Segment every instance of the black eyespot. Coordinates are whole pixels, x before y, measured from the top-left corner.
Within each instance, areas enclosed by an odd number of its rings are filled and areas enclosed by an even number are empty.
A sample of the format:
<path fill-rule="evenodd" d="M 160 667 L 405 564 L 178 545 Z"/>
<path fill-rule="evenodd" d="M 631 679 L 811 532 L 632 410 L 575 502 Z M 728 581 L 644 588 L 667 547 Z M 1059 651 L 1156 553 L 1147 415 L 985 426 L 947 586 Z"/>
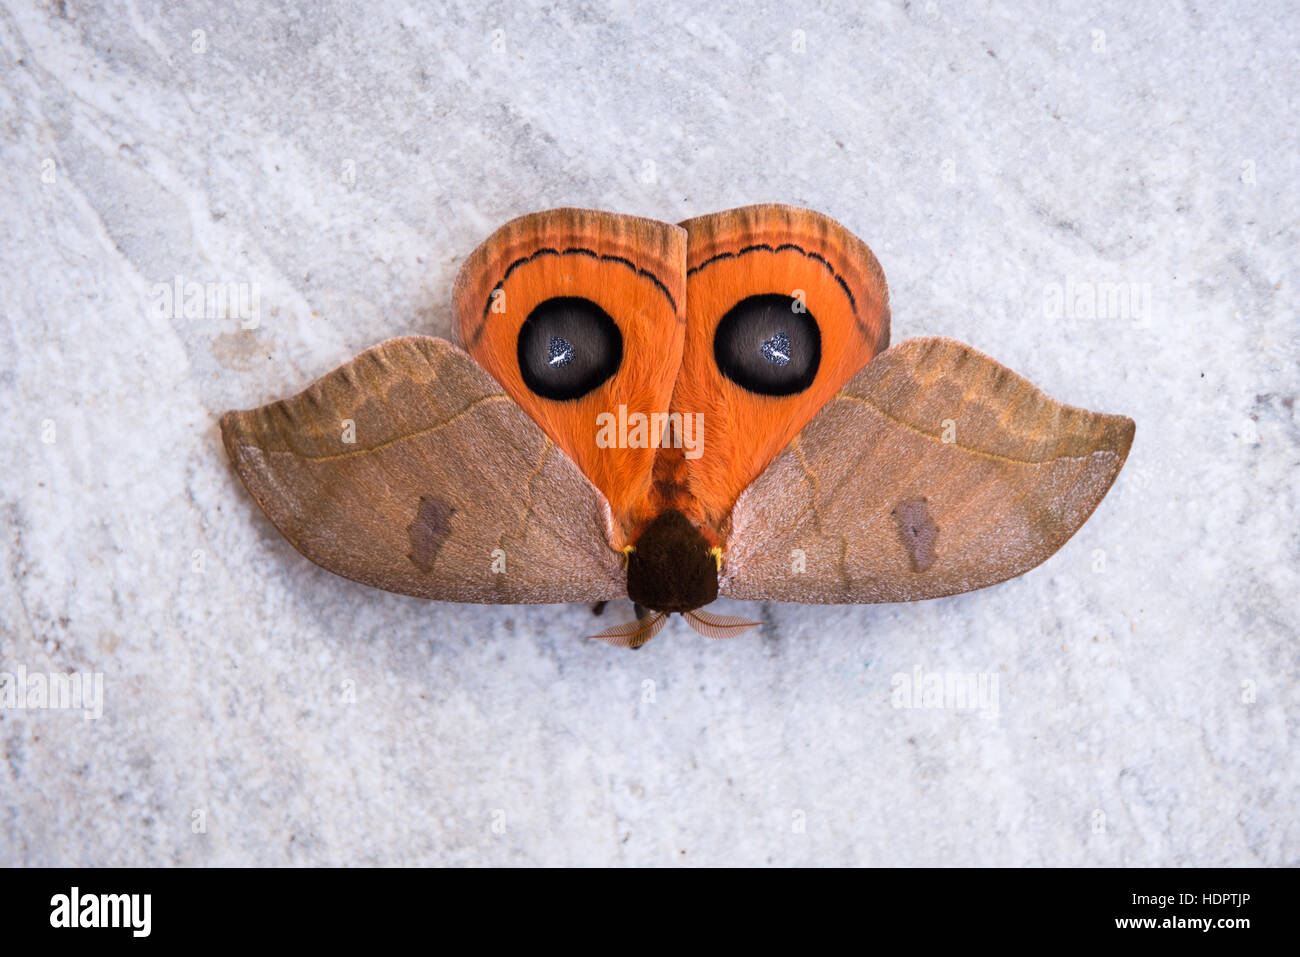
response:
<path fill-rule="evenodd" d="M 821 345 L 819 328 L 814 317 L 791 297 L 777 294 L 763 294 L 745 298 L 732 307 L 722 318 L 715 332 L 714 345 L 715 361 L 723 374 L 747 390 L 763 395 L 784 396 L 802 392 L 812 384 L 820 365 Z"/>
<path fill-rule="evenodd" d="M 544 398 L 559 400 L 577 399 L 591 391 L 614 375 L 621 363 L 623 348 L 622 334 L 611 317 L 591 300 L 575 297 L 556 297 L 544 301 L 534 308 L 521 327 L 517 343 L 518 362 L 524 383 L 534 393 Z"/>

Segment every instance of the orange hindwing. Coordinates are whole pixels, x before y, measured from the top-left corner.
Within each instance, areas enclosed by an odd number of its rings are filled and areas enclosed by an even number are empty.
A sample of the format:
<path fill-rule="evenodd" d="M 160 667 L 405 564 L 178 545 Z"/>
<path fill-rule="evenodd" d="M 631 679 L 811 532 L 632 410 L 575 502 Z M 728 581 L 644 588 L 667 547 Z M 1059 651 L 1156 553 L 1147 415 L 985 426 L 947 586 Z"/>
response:
<path fill-rule="evenodd" d="M 556 209 L 517 218 L 494 232 L 465 262 L 456 281 L 454 299 L 462 340 L 468 352 L 491 373 L 608 499 L 614 518 L 614 547 L 621 548 L 630 541 L 636 514 L 642 514 L 650 494 L 655 449 L 645 442 L 628 441 L 626 423 L 667 410 L 680 364 L 684 335 L 686 232 L 679 227 L 642 218 L 580 209 Z"/>
<path fill-rule="evenodd" d="M 704 432 L 699 457 L 665 458 L 658 473 L 683 472 L 689 495 L 682 503 L 694 522 L 718 533 L 739 495 L 842 386 L 889 343 L 889 298 L 883 272 L 868 246 L 831 218 L 807 209 L 771 204 L 740 208 L 682 222 L 687 233 L 686 338 L 672 403 L 674 413 L 701 415 Z"/>

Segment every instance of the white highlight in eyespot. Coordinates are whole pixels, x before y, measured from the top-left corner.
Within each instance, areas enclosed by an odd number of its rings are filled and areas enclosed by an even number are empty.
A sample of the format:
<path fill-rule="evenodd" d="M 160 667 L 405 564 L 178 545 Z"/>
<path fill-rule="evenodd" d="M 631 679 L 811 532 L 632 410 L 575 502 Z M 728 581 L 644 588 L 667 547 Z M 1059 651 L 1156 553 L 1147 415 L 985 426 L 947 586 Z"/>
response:
<path fill-rule="evenodd" d="M 779 332 L 761 344 L 761 352 L 767 360 L 781 366 L 785 366 L 790 362 L 791 354 L 791 346 L 788 336 L 783 332 Z"/>
<path fill-rule="evenodd" d="M 574 359 L 576 355 L 573 345 L 567 340 L 559 336 L 552 335 L 549 340 L 548 347 L 548 365 L 553 368 L 570 364 Z"/>

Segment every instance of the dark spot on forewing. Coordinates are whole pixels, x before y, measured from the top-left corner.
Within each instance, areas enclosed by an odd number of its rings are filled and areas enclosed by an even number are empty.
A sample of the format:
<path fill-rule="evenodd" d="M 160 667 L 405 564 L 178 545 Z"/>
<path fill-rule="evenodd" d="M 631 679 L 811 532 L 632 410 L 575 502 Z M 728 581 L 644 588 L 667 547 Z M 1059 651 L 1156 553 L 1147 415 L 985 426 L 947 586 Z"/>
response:
<path fill-rule="evenodd" d="M 897 521 L 901 537 L 910 555 L 913 571 L 924 572 L 933 564 L 937 557 L 935 548 L 939 530 L 932 518 L 925 498 L 920 498 L 900 504 L 892 513 Z"/>
<path fill-rule="evenodd" d="M 412 548 L 408 557 L 422 571 L 430 571 L 440 549 L 451 531 L 451 517 L 456 511 L 449 503 L 421 495 L 415 518 L 408 527 L 408 533 Z"/>

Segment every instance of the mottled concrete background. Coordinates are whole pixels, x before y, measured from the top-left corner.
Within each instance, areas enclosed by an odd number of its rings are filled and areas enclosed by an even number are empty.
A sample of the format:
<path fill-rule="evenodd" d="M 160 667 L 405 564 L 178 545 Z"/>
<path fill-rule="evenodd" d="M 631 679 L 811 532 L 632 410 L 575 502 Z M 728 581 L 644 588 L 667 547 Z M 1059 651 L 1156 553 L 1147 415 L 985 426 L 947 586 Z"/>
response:
<path fill-rule="evenodd" d="M 1300 864 L 1297 501 L 1298 12 L 1288 5 L 1079 4 L 838 3 L 799 12 L 778 4 L 704 3 L 205 4 L 139 1 L 127 4 L 6 2 L 0 17 L 0 302 L 0 671 L 102 673 L 102 717 L 65 710 L 0 709 L 0 864 Z M 450 333 L 449 288 L 461 259 L 493 228 L 520 212 L 573 203 L 672 220 L 760 200 L 799 203 L 830 213 L 873 245 L 892 283 L 895 337 L 950 334 L 994 355 L 1064 401 L 1132 416 L 1139 425 L 1129 464 L 1090 522 L 1046 565 L 992 590 L 902 607 L 717 606 L 762 617 L 762 631 L 732 643 L 709 643 L 676 623 L 639 654 L 578 640 L 631 609 L 454 607 L 379 593 L 334 577 L 303 560 L 261 514 L 227 466 L 217 416 L 287 395 L 372 344 L 400 333 Z M 997 678 L 996 715 L 960 708 L 897 708 L 892 683 L 917 668 Z M 156 288 L 177 278 L 256 291 L 257 328 L 235 314 L 161 315 Z M 1114 284 L 1090 315 L 1086 282 Z"/>

